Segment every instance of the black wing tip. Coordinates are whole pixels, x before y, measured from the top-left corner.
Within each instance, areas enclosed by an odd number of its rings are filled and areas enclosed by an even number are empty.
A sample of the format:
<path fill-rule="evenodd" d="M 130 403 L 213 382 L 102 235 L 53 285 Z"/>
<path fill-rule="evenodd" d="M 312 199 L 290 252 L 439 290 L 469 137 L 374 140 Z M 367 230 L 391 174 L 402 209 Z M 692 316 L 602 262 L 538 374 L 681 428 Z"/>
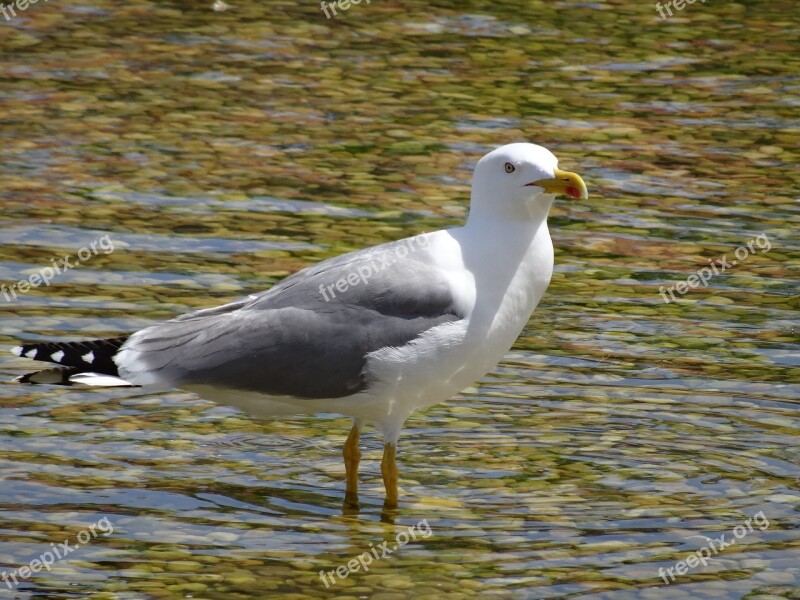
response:
<path fill-rule="evenodd" d="M 33 372 L 14 378 L 13 381 L 20 384 L 37 385 L 44 384 L 68 386 L 72 386 L 73 382 L 69 380 L 72 375 L 77 374 L 80 370 L 73 368 L 65 368 L 57 367 Z"/>
<path fill-rule="evenodd" d="M 41 342 L 14 346 L 10 351 L 14 355 L 39 361 L 55 363 L 63 367 L 73 367 L 78 369 L 112 375 L 117 375 L 116 365 L 112 360 L 129 336 L 122 336 L 114 338 L 105 338 L 86 341 L 66 342 Z"/>

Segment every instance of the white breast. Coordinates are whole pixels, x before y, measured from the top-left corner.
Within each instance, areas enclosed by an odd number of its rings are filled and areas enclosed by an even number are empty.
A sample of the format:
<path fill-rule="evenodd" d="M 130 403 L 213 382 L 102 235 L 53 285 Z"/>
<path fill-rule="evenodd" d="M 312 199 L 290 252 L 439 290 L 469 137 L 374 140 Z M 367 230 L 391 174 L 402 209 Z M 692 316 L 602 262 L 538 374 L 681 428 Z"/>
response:
<path fill-rule="evenodd" d="M 453 287 L 454 296 L 466 316 L 464 320 L 435 327 L 403 347 L 382 349 L 369 355 L 367 370 L 371 384 L 358 403 L 359 416 L 375 421 L 389 438 L 398 433 L 403 421 L 414 411 L 446 400 L 478 379 L 494 367 L 515 342 L 547 288 L 553 269 L 553 249 L 545 222 L 522 251 L 516 255 L 511 247 L 504 263 L 499 265 L 496 252 L 482 260 L 470 261 L 466 256 L 459 269 L 454 266 L 455 252 L 451 247 L 444 253 L 440 247 L 436 253 L 443 258 Z"/>

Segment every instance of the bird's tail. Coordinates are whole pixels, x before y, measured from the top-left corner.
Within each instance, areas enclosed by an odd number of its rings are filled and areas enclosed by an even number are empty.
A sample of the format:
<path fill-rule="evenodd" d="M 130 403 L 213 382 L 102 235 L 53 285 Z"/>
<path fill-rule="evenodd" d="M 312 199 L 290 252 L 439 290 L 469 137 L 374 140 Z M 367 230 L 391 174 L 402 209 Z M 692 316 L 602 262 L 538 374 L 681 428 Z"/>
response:
<path fill-rule="evenodd" d="M 33 384 L 42 383 L 68 385 L 75 383 L 82 383 L 87 385 L 110 386 L 132 385 L 119 378 L 117 366 L 112 360 L 128 337 L 121 337 L 78 342 L 45 342 L 16 346 L 10 350 L 18 356 L 59 364 L 60 367 L 33 372 L 17 378 L 17 382 Z"/>

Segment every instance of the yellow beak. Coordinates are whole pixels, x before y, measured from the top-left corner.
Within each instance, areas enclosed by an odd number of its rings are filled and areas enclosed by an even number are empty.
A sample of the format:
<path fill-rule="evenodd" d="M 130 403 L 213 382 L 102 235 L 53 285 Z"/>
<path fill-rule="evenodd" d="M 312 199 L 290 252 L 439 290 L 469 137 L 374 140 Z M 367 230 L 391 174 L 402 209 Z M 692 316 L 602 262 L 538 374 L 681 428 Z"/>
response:
<path fill-rule="evenodd" d="M 547 194 L 565 194 L 577 199 L 588 199 L 588 190 L 582 178 L 576 173 L 556 169 L 554 172 L 555 177 L 552 179 L 544 179 L 527 184 L 527 186 L 537 186 L 543 188 Z"/>

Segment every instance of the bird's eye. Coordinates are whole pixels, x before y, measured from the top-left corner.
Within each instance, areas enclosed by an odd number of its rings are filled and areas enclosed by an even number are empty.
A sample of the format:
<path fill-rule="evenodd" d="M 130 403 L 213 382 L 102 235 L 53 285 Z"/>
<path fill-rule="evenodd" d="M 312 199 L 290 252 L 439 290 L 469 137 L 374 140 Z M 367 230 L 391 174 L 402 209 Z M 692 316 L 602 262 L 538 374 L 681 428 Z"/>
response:
<path fill-rule="evenodd" d="M 508 162 L 506 162 L 504 167 L 506 173 L 512 173 L 515 171 L 515 167 L 512 163 Z"/>

